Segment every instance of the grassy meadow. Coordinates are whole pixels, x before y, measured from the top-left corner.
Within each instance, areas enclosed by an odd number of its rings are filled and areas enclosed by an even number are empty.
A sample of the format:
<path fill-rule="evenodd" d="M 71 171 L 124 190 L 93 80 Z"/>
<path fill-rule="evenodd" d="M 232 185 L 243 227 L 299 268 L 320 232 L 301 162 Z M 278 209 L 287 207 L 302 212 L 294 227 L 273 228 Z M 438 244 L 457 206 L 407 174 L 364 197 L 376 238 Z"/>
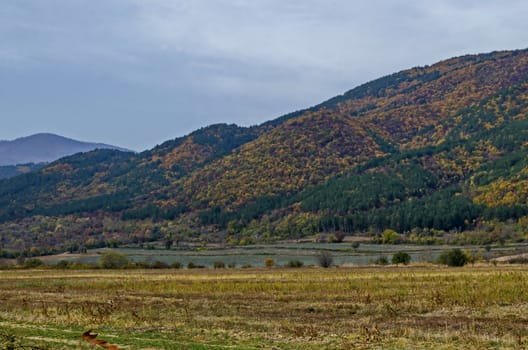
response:
<path fill-rule="evenodd" d="M 487 265 L 450 268 L 428 265 L 416 266 L 318 268 L 308 267 L 297 269 L 281 268 L 166 270 L 0 270 L 0 349 L 95 349 L 81 339 L 81 334 L 92 328 L 100 338 L 123 349 L 520 349 L 528 347 L 528 267 L 519 265 Z"/>

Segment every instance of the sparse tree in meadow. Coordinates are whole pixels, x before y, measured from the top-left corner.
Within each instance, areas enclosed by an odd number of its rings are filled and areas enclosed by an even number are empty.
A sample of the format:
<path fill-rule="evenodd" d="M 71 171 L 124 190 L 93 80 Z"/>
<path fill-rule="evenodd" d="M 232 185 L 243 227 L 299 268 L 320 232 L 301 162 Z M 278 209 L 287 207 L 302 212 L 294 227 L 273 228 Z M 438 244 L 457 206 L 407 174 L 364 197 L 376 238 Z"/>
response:
<path fill-rule="evenodd" d="M 395 264 L 402 264 L 406 265 L 410 263 L 411 259 L 411 257 L 408 253 L 404 252 L 397 252 L 399 253 L 395 253 L 392 258 L 392 263 Z"/>
<path fill-rule="evenodd" d="M 399 234 L 395 231 L 390 229 L 386 229 L 382 234 L 382 243 L 385 244 L 398 244 L 400 241 L 400 234 Z"/>
<path fill-rule="evenodd" d="M 129 261 L 126 255 L 109 250 L 108 250 L 101 253 L 100 266 L 106 269 L 122 269 L 128 267 Z"/>
<path fill-rule="evenodd" d="M 338 231 L 333 234 L 333 242 L 335 243 L 339 243 L 343 242 L 345 237 L 345 233 L 341 231 Z"/>
<path fill-rule="evenodd" d="M 275 263 L 274 259 L 270 258 L 266 258 L 264 262 L 266 267 L 270 268 L 274 266 L 275 264 Z"/>
<path fill-rule="evenodd" d="M 439 263 L 454 267 L 460 267 L 466 265 L 468 262 L 468 258 L 466 254 L 460 249 L 456 248 L 448 251 L 445 251 L 439 256 L 438 261 Z"/>
<path fill-rule="evenodd" d="M 317 256 L 318 265 L 324 268 L 328 268 L 328 267 L 332 266 L 333 262 L 333 257 L 331 253 L 327 251 L 321 251 Z"/>
<path fill-rule="evenodd" d="M 384 266 L 389 264 L 389 262 L 386 256 L 381 256 L 374 260 L 374 262 L 376 265 L 380 265 Z"/>

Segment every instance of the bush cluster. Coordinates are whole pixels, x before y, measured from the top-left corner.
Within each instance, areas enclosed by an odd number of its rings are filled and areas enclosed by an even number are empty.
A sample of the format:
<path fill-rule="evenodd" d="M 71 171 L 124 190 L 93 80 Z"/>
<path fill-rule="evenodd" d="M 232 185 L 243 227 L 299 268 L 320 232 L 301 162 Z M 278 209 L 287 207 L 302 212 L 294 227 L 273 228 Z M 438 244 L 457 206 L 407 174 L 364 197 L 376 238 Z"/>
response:
<path fill-rule="evenodd" d="M 35 268 L 78 269 L 91 269 L 95 268 L 112 269 L 140 268 L 151 269 L 166 269 L 171 268 L 178 269 L 183 268 L 182 262 L 174 262 L 171 264 L 157 260 L 153 262 L 144 261 L 136 262 L 130 261 L 126 255 L 110 250 L 102 252 L 98 265 L 63 260 L 59 261 L 54 265 L 45 265 L 42 260 L 35 258 L 21 259 L 15 267 L 28 269 Z M 437 260 L 439 264 L 456 267 L 464 266 L 469 263 L 472 263 L 477 259 L 469 252 L 456 248 L 441 253 Z M 401 251 L 394 254 L 390 260 L 385 256 L 380 256 L 371 262 L 377 265 L 400 264 L 407 265 L 412 261 L 411 257 L 407 252 Z M 320 267 L 326 268 L 331 267 L 334 263 L 334 258 L 330 252 L 326 250 L 322 250 L 315 256 L 317 263 Z M 233 268 L 237 267 L 235 262 L 230 262 L 227 264 L 223 261 L 214 261 L 212 267 L 216 269 Z M 305 266 L 302 260 L 294 259 L 287 262 L 284 266 L 291 268 L 299 268 Z M 266 258 L 263 265 L 268 268 L 276 266 L 276 261 L 272 258 Z M 205 268 L 206 266 L 197 264 L 191 261 L 185 266 L 189 269 L 200 268 Z M 511 261 L 511 263 L 527 263 L 528 258 L 521 258 Z M 250 265 L 241 265 L 242 268 L 252 267 Z M 10 268 L 7 264 L 4 268 Z"/>
<path fill-rule="evenodd" d="M 406 265 L 410 263 L 411 259 L 411 257 L 408 253 L 404 252 L 399 252 L 395 254 L 394 254 L 392 258 L 392 264 L 402 264 Z"/>
<path fill-rule="evenodd" d="M 379 265 L 380 265 L 384 266 L 389 264 L 389 261 L 387 257 L 385 256 L 381 256 L 374 260 L 374 264 Z"/>
<path fill-rule="evenodd" d="M 287 267 L 294 268 L 299 268 L 303 266 L 305 264 L 302 261 L 298 260 L 291 260 L 287 263 Z"/>
<path fill-rule="evenodd" d="M 439 257 L 438 260 L 439 263 L 447 265 L 453 267 L 461 267 L 467 264 L 469 261 L 468 255 L 459 248 L 456 248 L 448 251 L 444 251 Z"/>

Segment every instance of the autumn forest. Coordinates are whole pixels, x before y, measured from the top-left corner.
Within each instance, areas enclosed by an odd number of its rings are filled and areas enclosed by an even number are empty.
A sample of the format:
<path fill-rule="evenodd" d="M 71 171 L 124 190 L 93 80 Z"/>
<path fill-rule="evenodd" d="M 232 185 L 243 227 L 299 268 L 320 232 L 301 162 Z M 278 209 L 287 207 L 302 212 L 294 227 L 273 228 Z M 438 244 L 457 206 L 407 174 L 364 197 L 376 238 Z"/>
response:
<path fill-rule="evenodd" d="M 162 241 L 171 246 L 187 239 L 239 245 L 325 234 L 363 235 L 381 240 L 384 230 L 397 232 L 397 241 L 421 244 L 453 243 L 462 244 L 489 244 L 499 242 L 520 242 L 528 238 L 528 51 L 523 50 L 457 57 L 428 66 L 409 69 L 367 83 L 313 107 L 291 113 L 260 125 L 245 127 L 223 124 L 211 125 L 138 154 L 111 150 L 98 150 L 67 157 L 27 173 L 0 181 L 0 247 L 3 257 L 32 256 L 68 250 Z"/>

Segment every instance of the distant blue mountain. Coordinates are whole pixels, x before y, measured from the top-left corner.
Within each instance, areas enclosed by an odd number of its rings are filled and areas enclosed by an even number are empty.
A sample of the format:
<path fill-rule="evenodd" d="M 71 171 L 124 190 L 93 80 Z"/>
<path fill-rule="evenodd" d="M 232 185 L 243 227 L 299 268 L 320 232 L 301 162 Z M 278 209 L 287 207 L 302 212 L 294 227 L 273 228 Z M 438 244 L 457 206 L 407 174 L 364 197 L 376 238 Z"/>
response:
<path fill-rule="evenodd" d="M 0 166 L 34 163 L 52 162 L 60 158 L 82 152 L 87 152 L 96 149 L 113 149 L 123 151 L 131 151 L 120 147 L 99 143 L 84 142 L 48 133 L 41 133 L 8 141 L 0 141 Z"/>

